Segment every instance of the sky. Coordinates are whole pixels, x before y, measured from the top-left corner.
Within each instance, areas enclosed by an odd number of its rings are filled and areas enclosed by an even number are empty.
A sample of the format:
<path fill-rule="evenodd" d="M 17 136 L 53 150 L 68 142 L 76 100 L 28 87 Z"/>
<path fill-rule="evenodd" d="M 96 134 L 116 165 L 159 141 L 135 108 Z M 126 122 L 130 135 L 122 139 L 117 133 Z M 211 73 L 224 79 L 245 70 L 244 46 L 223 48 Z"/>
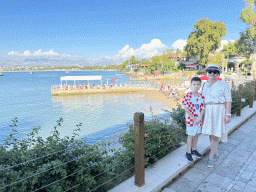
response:
<path fill-rule="evenodd" d="M 214 22 L 221 21 L 227 26 L 227 35 L 222 38 L 222 46 L 231 40 L 235 40 L 239 38 L 239 33 L 245 30 L 248 26 L 239 19 L 239 15 L 246 6 L 244 0 L 216 0 L 212 1 L 200 0 L 106 0 L 95 0 L 93 1 L 83 0 L 1 0 L 0 5 L 0 66 L 17 65 L 76 65 L 93 65 L 120 64 L 134 55 L 137 60 L 148 59 L 153 56 L 162 54 L 166 48 L 183 49 L 196 21 L 206 17 Z"/>

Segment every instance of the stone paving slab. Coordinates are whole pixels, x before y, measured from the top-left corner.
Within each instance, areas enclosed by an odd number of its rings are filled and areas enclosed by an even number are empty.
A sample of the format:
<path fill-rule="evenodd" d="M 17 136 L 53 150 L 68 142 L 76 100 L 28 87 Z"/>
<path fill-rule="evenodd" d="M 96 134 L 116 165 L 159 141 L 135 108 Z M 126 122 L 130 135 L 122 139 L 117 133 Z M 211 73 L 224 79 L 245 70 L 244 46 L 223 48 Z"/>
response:
<path fill-rule="evenodd" d="M 194 190 L 194 184 L 189 191 L 202 192 L 222 191 L 235 192 L 256 192 L 256 114 L 251 119 L 244 124 L 235 131 L 234 130 L 228 138 L 228 142 L 224 143 L 220 143 L 218 151 L 219 153 L 219 158 L 215 162 L 215 168 L 208 168 L 206 164 L 209 157 L 209 153 L 205 154 L 201 160 L 197 162 L 189 169 L 176 180 L 173 181 L 164 187 L 174 190 L 172 191 L 181 191 L 181 185 L 189 186 L 189 184 L 178 182 L 180 180 L 188 179 L 187 183 L 192 182 L 196 183 L 198 185 Z"/>

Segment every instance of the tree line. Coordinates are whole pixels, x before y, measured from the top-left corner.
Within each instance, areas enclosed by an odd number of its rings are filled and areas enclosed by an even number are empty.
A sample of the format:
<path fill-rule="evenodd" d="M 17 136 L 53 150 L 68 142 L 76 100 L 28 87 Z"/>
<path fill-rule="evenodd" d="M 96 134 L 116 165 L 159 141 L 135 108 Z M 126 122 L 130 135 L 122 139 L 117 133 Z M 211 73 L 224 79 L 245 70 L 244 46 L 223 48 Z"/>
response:
<path fill-rule="evenodd" d="M 241 63 L 250 68 L 255 67 L 256 57 L 254 60 L 254 55 L 256 55 L 256 14 L 254 11 L 256 1 L 252 0 L 245 0 L 246 6 L 241 12 L 239 19 L 248 25 L 245 31 L 240 32 L 240 38 L 234 41 L 235 42 L 229 41 L 223 48 L 219 53 L 215 51 L 221 46 L 221 42 L 222 38 L 226 36 L 227 32 L 227 27 L 222 21 L 218 21 L 214 22 L 210 20 L 206 17 L 196 21 L 192 31 L 189 35 L 187 40 L 187 44 L 182 51 L 178 49 L 176 50 L 176 54 L 180 54 L 185 55 L 191 58 L 197 58 L 199 63 L 205 66 L 211 63 L 217 64 L 220 66 L 222 61 L 224 63 L 223 67 L 229 67 L 227 68 L 235 67 L 234 63 L 228 63 L 226 59 L 229 59 L 229 55 L 242 54 L 245 56 L 246 60 Z M 166 49 L 162 55 L 152 57 L 151 59 L 144 59 L 137 61 L 133 55 L 130 60 L 127 60 L 122 64 L 118 66 L 118 70 L 125 70 L 125 65 L 132 63 L 139 64 L 139 68 L 142 65 L 147 65 L 147 72 L 152 74 L 156 70 L 164 72 L 165 71 L 175 71 L 179 69 L 184 69 L 185 65 L 181 64 L 179 68 L 176 67 L 174 61 L 170 60 L 170 58 L 173 53 L 174 49 Z M 252 62 L 250 59 L 251 54 L 253 56 Z"/>

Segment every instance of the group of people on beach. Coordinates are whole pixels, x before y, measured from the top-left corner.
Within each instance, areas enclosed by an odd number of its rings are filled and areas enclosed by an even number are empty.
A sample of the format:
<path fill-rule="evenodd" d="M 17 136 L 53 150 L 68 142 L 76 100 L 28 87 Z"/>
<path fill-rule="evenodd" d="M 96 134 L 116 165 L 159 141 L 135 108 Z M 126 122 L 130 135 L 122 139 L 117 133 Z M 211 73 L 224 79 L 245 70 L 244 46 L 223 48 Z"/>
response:
<path fill-rule="evenodd" d="M 214 163 L 218 156 L 218 145 L 220 141 L 227 142 L 227 129 L 226 124 L 231 121 L 231 104 L 232 100 L 231 95 L 231 91 L 228 83 L 216 79 L 220 74 L 220 70 L 218 65 L 214 64 L 209 64 L 206 69 L 206 74 L 209 80 L 202 85 L 202 89 L 201 93 L 197 92 L 201 89 L 201 79 L 198 77 L 193 77 L 191 80 L 191 86 L 190 84 L 191 91 L 184 95 L 183 100 L 181 105 L 185 108 L 186 114 L 186 134 L 188 135 L 187 140 L 187 151 L 185 155 L 188 161 L 193 162 L 192 154 L 198 158 L 202 158 L 202 155 L 198 152 L 197 147 L 198 138 L 199 134 L 209 135 L 209 139 L 211 144 L 210 149 L 211 149 L 209 157 L 207 164 L 208 167 L 214 167 Z"/>
<path fill-rule="evenodd" d="M 127 83 L 121 84 L 120 82 L 119 86 L 116 84 L 111 84 L 109 85 L 105 84 L 101 85 L 100 82 L 98 85 L 92 84 L 94 85 L 71 85 L 73 86 L 67 85 L 59 85 L 52 88 L 52 90 L 79 90 L 96 89 L 103 89 L 116 88 L 120 87 L 118 88 L 127 87 L 145 87 L 145 86 L 149 87 L 151 85 L 149 84 L 138 84 L 136 85 Z"/>

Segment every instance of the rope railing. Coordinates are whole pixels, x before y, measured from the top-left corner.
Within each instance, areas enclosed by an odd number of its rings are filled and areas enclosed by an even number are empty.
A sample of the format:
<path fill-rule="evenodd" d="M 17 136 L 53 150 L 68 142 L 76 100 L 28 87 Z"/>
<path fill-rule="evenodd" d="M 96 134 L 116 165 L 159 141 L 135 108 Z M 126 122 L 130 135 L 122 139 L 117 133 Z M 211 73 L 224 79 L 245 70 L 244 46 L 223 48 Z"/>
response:
<path fill-rule="evenodd" d="M 101 148 L 97 146 L 104 157 L 101 162 L 112 162 L 117 159 L 115 155 L 110 155 L 104 152 L 113 145 L 122 143 L 123 147 L 115 150 L 116 154 L 130 154 L 123 157 L 124 158 L 121 162 L 117 161 L 118 163 L 103 168 L 93 176 L 92 174 L 92 178 L 95 179 L 107 172 L 113 170 L 118 166 L 122 166 L 123 172 L 118 171 L 113 173 L 113 178 L 103 181 L 95 187 L 89 191 L 94 191 L 121 175 L 135 168 L 135 185 L 139 187 L 145 184 L 145 166 L 149 161 L 156 163 L 155 157 L 160 158 L 169 153 L 169 149 L 173 147 L 174 151 L 178 146 L 182 145 L 180 138 L 184 131 L 182 128 L 174 132 L 178 134 L 178 138 L 174 138 L 172 134 L 174 130 L 171 129 L 167 126 L 157 127 L 153 129 L 155 134 L 152 134 L 152 129 L 145 130 L 144 121 L 144 113 L 134 113 L 134 130 L 130 129 L 131 135 L 127 134 L 121 137 L 116 141 L 110 143 L 110 145 L 100 144 L 104 147 Z M 241 83 L 237 88 L 233 85 L 232 90 L 237 92 L 231 94 L 237 94 L 237 103 L 236 107 L 237 112 L 237 116 L 239 116 L 239 109 L 241 116 L 242 97 L 246 97 L 246 101 L 252 106 L 255 94 L 255 82 L 252 81 L 244 86 Z M 38 171 L 32 175 L 2 187 L 0 189 L 6 188 L 21 182 L 27 179 L 37 176 L 42 173 L 58 168 L 72 162 L 88 158 L 96 152 L 90 152 L 82 156 L 76 157 L 68 162 L 64 160 L 61 164 L 42 171 Z M 99 162 L 90 162 L 85 166 L 78 170 L 51 183 L 34 190 L 37 191 L 50 186 L 58 182 L 67 178 L 83 172 L 88 169 L 93 170 L 93 167 L 99 165 Z M 60 155 L 65 155 L 74 150 L 73 148 L 67 149 L 68 148 L 62 150 L 20 163 L 6 168 L 0 169 L 0 171 L 5 171 L 23 164 L 28 164 L 33 161 L 49 157 L 47 156 L 63 153 Z M 131 167 L 125 170 L 123 169 L 128 167 L 123 165 L 128 162 L 135 162 L 134 166 Z M 81 182 L 73 186 L 65 191 L 69 191 L 85 182 Z M 165 143 L 172 139 L 173 144 L 167 146 Z M 151 133 L 150 138 L 145 134 L 148 134 Z M 166 133 L 158 132 L 164 130 Z M 83 148 L 76 147 L 78 150 Z M 147 141 L 149 145 L 145 146 Z M 131 145 L 132 141 L 134 145 Z M 127 145 L 123 145 L 124 142 Z M 158 144 L 158 139 L 160 139 Z M 92 148 L 96 146 L 93 145 Z M 117 173 L 118 175 L 114 177 Z"/>
<path fill-rule="evenodd" d="M 62 180 L 75 174 L 85 170 L 86 169 L 82 169 L 82 170 L 76 172 L 71 174 L 72 175 L 69 175 L 64 178 L 58 180 L 54 182 L 40 188 L 32 192 L 35 192 L 49 186 Z M 112 168 L 117 166 L 123 163 L 128 161 L 130 159 L 127 160 L 122 162 L 117 165 L 114 166 L 109 169 L 108 170 L 113 169 Z M 106 169 L 104 172 L 102 172 L 99 174 L 93 177 L 99 176 L 98 175 L 102 174 L 107 171 Z M 87 169 L 90 167 L 85 168 Z"/>
<path fill-rule="evenodd" d="M 7 167 L 3 169 L 0 169 L 0 171 L 7 170 L 5 169 L 10 169 L 16 167 L 20 165 L 27 164 L 30 162 L 38 160 L 49 156 L 54 154 L 58 154 L 57 153 L 65 151 L 65 153 L 76 150 L 73 148 L 69 149 L 65 149 L 55 152 L 39 157 L 31 159 L 32 160 L 25 161 L 18 164 L 12 165 L 14 166 Z M 107 149 L 113 147 L 111 145 L 115 144 L 119 143 L 119 145 L 121 140 L 117 140 L 119 141 L 109 143 L 112 144 L 110 145 L 108 145 L 104 147 L 99 149 L 99 151 L 103 151 Z M 86 157 L 95 153 L 96 152 L 92 152 L 90 153 L 85 155 L 84 157 Z M 122 139 L 122 141 L 125 141 L 131 139 L 129 138 L 125 138 L 127 139 Z M 84 148 L 82 147 L 78 147 L 77 150 L 82 149 Z M 91 148 L 94 148 L 94 145 L 92 145 Z M 68 148 L 70 148 L 70 146 L 65 146 Z M 98 145 L 103 145 L 101 144 L 95 144 Z M 62 153 L 61 155 L 63 155 Z"/>
<path fill-rule="evenodd" d="M 135 167 L 134 165 L 133 167 L 132 167 L 118 175 L 110 180 L 109 180 L 105 182 L 93 189 L 88 192 L 90 192 L 94 191 L 105 184 L 109 182 L 123 174 Z"/>
<path fill-rule="evenodd" d="M 84 156 L 82 157 L 78 157 L 70 161 L 63 163 L 59 165 L 43 171 L 35 174 L 31 176 L 25 178 L 18 181 L 5 186 L 0 188 L 0 189 L 5 188 L 12 185 L 20 182 L 30 178 L 38 175 L 42 173 L 44 173 L 48 171 L 52 170 L 68 163 L 75 161 L 79 159 L 79 160 L 83 158 L 85 158 L 88 156 Z M 114 158 L 114 156 L 109 156 L 111 157 L 105 158 L 101 161 L 103 162 L 106 161 L 112 158 Z M 131 146 L 133 147 L 126 149 L 121 150 L 123 151 L 128 150 L 133 148 L 135 146 Z M 92 165 L 86 168 L 94 167 L 93 166 L 98 165 L 96 164 L 94 165 Z M 28 162 L 23 163 L 25 164 Z M 120 149 L 119 153 L 121 151 Z M 15 167 L 18 165 L 14 166 Z M 3 168 L 2 170 L 4 170 Z"/>
<path fill-rule="evenodd" d="M 158 144 L 154 145 L 154 146 L 150 148 L 145 150 L 146 151 L 148 151 L 152 149 L 156 149 L 156 146 L 159 146 L 159 144 Z M 169 147 L 174 146 L 177 148 L 177 145 L 179 144 L 176 144 L 172 145 Z M 171 138 L 167 139 L 161 142 L 165 142 L 169 140 Z"/>
<path fill-rule="evenodd" d="M 175 146 L 177 145 L 172 145 L 170 146 L 169 146 L 163 150 L 162 150 L 155 154 L 150 157 L 148 157 L 148 160 L 152 158 L 161 152 L 166 150 L 170 148 L 171 147 Z"/>

